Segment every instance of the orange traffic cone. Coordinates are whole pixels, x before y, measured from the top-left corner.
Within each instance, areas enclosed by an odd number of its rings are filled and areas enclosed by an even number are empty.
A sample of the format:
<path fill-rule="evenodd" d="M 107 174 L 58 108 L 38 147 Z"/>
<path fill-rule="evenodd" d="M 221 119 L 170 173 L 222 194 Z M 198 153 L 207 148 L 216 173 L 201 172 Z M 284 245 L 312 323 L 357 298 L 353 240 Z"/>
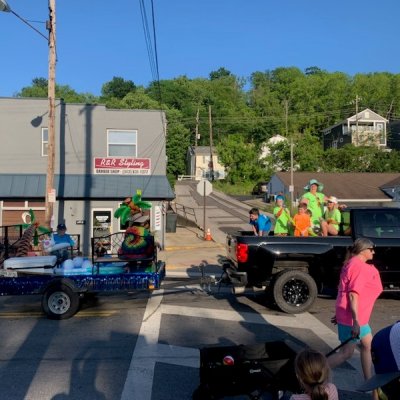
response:
<path fill-rule="evenodd" d="M 205 240 L 208 241 L 212 241 L 211 232 L 210 234 L 210 229 L 208 228 L 206 233 Z"/>

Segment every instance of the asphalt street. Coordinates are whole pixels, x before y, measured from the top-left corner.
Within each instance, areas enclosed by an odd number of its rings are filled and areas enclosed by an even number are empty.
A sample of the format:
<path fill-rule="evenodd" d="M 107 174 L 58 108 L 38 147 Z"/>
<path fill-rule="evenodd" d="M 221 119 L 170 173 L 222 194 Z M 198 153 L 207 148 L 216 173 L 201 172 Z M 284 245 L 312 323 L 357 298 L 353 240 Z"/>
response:
<path fill-rule="evenodd" d="M 192 209 L 196 217 L 191 219 L 190 225 L 183 219 L 178 220 L 176 232 L 166 234 L 166 248 L 159 253 L 159 257 L 165 260 L 167 265 L 167 277 L 171 278 L 186 277 L 201 277 L 211 276 L 211 280 L 204 279 L 202 283 L 205 290 L 216 291 L 216 287 L 212 285 L 213 278 L 217 278 L 221 273 L 221 263 L 225 256 L 225 241 L 227 233 L 238 230 L 249 230 L 248 219 L 248 210 L 253 206 L 260 206 L 261 200 L 256 199 L 245 204 L 235 200 L 221 193 L 213 192 L 206 201 L 206 207 L 204 207 L 204 200 L 196 191 L 196 186 L 183 181 L 175 189 L 177 194 L 176 203 Z M 293 317 L 278 313 L 281 317 L 264 320 L 278 327 L 282 327 L 287 334 L 289 327 L 298 326 L 293 333 L 293 337 L 303 338 L 302 343 L 310 346 L 314 344 L 321 347 L 321 343 L 315 340 L 315 335 L 321 339 L 325 344 L 327 351 L 337 346 L 338 342 L 335 329 L 329 321 L 333 308 L 333 302 L 321 298 L 310 313 L 300 314 L 295 320 L 304 322 L 303 326 L 293 325 Z M 340 390 L 341 399 L 368 399 L 369 395 L 358 393 L 354 391 L 355 382 L 362 382 L 362 377 L 360 369 L 359 355 L 358 353 L 342 368 L 336 369 L 333 374 L 334 381 Z M 210 229 L 212 241 L 204 240 L 203 224 L 205 211 L 205 230 Z M 231 288 L 223 288 L 229 291 Z M 318 308 L 322 305 L 322 311 Z M 235 317 L 231 316 L 234 322 Z"/>

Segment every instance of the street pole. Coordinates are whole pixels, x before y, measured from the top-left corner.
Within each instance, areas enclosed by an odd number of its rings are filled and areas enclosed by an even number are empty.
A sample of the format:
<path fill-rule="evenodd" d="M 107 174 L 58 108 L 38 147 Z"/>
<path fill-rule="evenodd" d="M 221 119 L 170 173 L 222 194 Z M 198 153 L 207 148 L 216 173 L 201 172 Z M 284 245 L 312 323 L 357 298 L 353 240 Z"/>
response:
<path fill-rule="evenodd" d="M 49 103 L 48 118 L 48 147 L 47 151 L 48 161 L 46 175 L 45 202 L 45 225 L 51 228 L 51 224 L 53 215 L 53 206 L 55 201 L 54 182 L 55 154 L 55 78 L 56 56 L 56 13 L 55 0 L 49 0 L 48 4 L 49 14 L 49 19 L 46 23 L 46 27 L 49 32 L 48 38 L 33 26 L 25 19 L 20 16 L 10 8 L 6 0 L 0 0 L 0 12 L 10 12 L 48 41 L 49 52 L 48 67 L 48 99 Z"/>
<path fill-rule="evenodd" d="M 291 136 L 290 143 L 290 185 L 289 189 L 290 195 L 290 211 L 292 214 L 294 203 L 294 187 L 293 170 L 294 166 L 293 165 L 293 136 Z M 289 135 L 288 132 L 288 101 L 286 98 L 284 102 L 285 106 L 285 123 L 286 137 L 287 139 Z"/>
<path fill-rule="evenodd" d="M 205 241 L 206 237 L 206 182 L 204 179 L 203 194 L 203 238 Z"/>
<path fill-rule="evenodd" d="M 55 151 L 55 84 L 56 50 L 56 17 L 55 0 L 49 0 L 49 19 L 46 24 L 49 34 L 49 40 L 48 44 L 49 48 L 48 83 L 48 99 L 49 103 L 48 122 L 48 160 L 46 177 L 45 210 L 45 225 L 51 228 L 53 214 L 53 209 L 55 198 L 53 190 L 54 186 Z"/>
<path fill-rule="evenodd" d="M 211 109 L 211 105 L 209 105 L 209 125 L 210 133 L 209 131 L 210 137 L 210 175 L 211 181 L 214 181 L 214 174 L 213 155 L 213 151 L 212 149 L 213 145 L 213 141 L 212 122 Z"/>

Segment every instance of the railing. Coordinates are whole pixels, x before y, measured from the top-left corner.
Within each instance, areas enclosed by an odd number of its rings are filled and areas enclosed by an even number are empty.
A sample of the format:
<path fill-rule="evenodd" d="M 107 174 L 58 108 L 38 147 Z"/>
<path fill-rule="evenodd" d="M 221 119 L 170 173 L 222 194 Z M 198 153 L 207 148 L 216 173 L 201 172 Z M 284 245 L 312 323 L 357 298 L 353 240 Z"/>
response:
<path fill-rule="evenodd" d="M 197 225 L 198 225 L 196 216 L 194 208 L 188 207 L 178 203 L 174 203 L 173 206 L 171 203 L 171 207 L 174 208 L 175 206 L 175 213 L 181 216 L 187 220 L 192 220 Z"/>
<path fill-rule="evenodd" d="M 19 241 L 22 236 L 23 230 L 22 225 L 12 225 L 8 226 L 0 226 L 0 263 L 1 265 L 3 260 L 8 258 L 16 252 L 15 244 Z"/>
<path fill-rule="evenodd" d="M 0 268 L 2 268 L 4 260 L 13 257 L 17 254 L 17 250 L 21 243 L 21 239 L 24 231 L 23 225 L 0 226 Z M 77 252 L 80 250 L 80 234 L 70 234 L 71 238 L 75 241 L 75 245 L 72 249 Z M 31 251 L 29 252 L 39 255 L 43 252 L 42 251 L 41 246 L 35 246 L 32 241 L 31 246 Z M 48 234 L 43 234 L 38 237 L 39 242 L 48 237 Z"/>
<path fill-rule="evenodd" d="M 196 176 L 194 175 L 178 175 L 178 181 L 187 180 L 195 180 L 196 178 Z"/>

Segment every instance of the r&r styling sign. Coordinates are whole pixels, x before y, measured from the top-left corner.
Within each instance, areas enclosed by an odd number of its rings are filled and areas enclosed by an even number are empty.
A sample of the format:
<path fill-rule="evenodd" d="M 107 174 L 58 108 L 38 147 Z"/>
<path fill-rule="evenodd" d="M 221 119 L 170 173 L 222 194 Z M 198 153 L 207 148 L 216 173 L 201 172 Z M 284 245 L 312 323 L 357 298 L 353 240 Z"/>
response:
<path fill-rule="evenodd" d="M 135 175 L 150 175 L 151 171 L 150 162 L 150 158 L 133 158 L 111 157 L 94 157 L 94 174 Z"/>

